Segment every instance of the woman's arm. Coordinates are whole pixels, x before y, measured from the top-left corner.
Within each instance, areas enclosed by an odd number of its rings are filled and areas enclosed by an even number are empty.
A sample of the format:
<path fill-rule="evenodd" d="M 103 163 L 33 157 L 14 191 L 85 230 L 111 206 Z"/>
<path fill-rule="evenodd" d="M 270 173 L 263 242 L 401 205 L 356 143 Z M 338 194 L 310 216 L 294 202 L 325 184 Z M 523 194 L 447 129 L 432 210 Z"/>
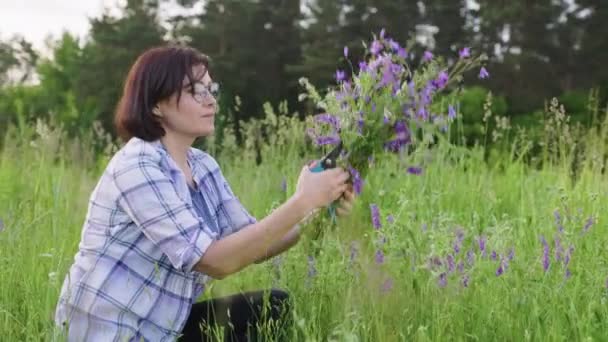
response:
<path fill-rule="evenodd" d="M 214 278 L 221 279 L 240 270 L 249 265 L 270 255 L 273 250 L 279 250 L 283 248 L 289 248 L 287 245 L 296 234 L 290 232 L 296 224 L 303 220 L 314 208 L 308 200 L 296 194 L 265 218 L 238 231 L 220 240 L 214 241 L 208 248 L 203 256 L 195 266 L 195 270 L 209 275 Z M 288 241 L 284 246 L 282 241 Z"/>

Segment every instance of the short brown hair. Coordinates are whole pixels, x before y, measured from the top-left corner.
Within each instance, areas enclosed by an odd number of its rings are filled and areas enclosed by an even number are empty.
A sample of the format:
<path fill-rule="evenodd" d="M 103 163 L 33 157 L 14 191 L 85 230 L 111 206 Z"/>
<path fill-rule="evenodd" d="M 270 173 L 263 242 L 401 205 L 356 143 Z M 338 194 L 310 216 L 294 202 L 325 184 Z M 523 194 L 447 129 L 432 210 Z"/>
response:
<path fill-rule="evenodd" d="M 114 120 L 118 135 L 126 142 L 133 137 L 137 137 L 147 141 L 152 141 L 164 136 L 165 132 L 157 118 L 152 113 L 153 108 L 158 102 L 168 98 L 177 92 L 178 103 L 182 93 L 184 77 L 188 77 L 192 88 L 197 81 L 191 71 L 194 66 L 203 65 L 207 71 L 209 64 L 209 57 L 190 47 L 171 45 L 151 48 L 140 55 L 132 66 L 125 81 L 122 95 L 116 109 Z"/>

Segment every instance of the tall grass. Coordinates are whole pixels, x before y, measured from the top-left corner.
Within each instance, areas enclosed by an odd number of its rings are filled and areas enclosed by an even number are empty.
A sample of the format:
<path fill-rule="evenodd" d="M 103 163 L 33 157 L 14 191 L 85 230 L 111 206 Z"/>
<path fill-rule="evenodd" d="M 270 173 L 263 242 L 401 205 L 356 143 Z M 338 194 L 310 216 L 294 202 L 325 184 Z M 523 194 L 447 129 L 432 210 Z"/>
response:
<path fill-rule="evenodd" d="M 575 128 L 556 102 L 546 109 L 545 132 L 534 140 L 502 123 L 487 135 L 498 140 L 499 150 L 483 144 L 469 149 L 442 143 L 419 158 L 424 167 L 422 175 L 407 174 L 396 155 L 377 157 L 352 216 L 341 219 L 336 227 L 324 226 L 318 255 L 311 252 L 312 225 L 307 227 L 303 241 L 292 250 L 264 264 L 249 267 L 240 274 L 212 284 L 202 298 L 273 286 L 288 289 L 294 300 L 294 340 L 321 341 L 488 341 L 492 340 L 521 341 L 607 340 L 608 336 L 608 273 L 606 211 L 608 188 L 605 177 L 607 124 L 598 117 L 591 129 Z M 69 139 L 59 130 L 41 123 L 34 126 L 13 126 L 5 138 L 0 157 L 0 215 L 5 227 L 0 233 L 0 327 L 1 341 L 37 341 L 54 339 L 53 316 L 62 280 L 76 252 L 89 195 L 112 152 L 117 148 L 99 129 L 78 140 Z M 256 217 L 264 217 L 293 191 L 302 164 L 320 154 L 306 145 L 303 122 L 278 115 L 267 105 L 265 118 L 243 126 L 244 147 L 236 147 L 233 131 L 225 130 L 222 141 L 206 141 L 207 150 L 216 156 L 238 196 Z M 369 204 L 375 203 L 380 207 L 382 228 L 375 230 L 371 225 Z M 109 147 L 102 154 L 92 153 L 101 140 Z M 547 241 L 549 262 L 547 266 L 543 238 Z M 485 252 L 480 251 L 480 237 L 486 240 Z M 380 264 L 377 254 L 385 255 Z M 570 252 L 568 265 L 563 261 Z"/>

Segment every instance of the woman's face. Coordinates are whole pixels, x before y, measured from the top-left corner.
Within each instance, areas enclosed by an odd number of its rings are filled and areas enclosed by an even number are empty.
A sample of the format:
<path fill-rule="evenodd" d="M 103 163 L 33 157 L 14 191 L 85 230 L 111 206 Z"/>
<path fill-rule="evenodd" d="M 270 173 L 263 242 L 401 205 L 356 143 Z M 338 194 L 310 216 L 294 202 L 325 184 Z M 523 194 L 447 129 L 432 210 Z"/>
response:
<path fill-rule="evenodd" d="M 178 104 L 177 98 L 177 94 L 174 94 L 168 99 L 158 103 L 161 116 L 160 121 L 167 134 L 175 134 L 195 139 L 199 137 L 210 136 L 214 131 L 214 121 L 217 108 L 217 103 L 215 98 L 211 94 L 211 90 L 212 80 L 203 65 L 193 67 L 193 71 L 194 79 L 200 79 L 194 86 L 194 95 L 191 91 L 192 89 L 188 78 L 184 78 L 181 96 Z"/>

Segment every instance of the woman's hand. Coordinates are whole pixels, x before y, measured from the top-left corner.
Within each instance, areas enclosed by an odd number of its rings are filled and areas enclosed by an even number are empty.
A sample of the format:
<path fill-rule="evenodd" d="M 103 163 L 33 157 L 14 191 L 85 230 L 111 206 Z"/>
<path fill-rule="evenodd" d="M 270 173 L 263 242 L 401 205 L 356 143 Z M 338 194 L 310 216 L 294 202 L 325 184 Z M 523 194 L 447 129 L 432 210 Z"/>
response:
<path fill-rule="evenodd" d="M 326 206 L 341 197 L 344 192 L 348 189 L 348 184 L 346 183 L 350 176 L 349 173 L 341 168 L 336 168 L 317 173 L 313 173 L 309 168 L 314 168 L 316 162 L 311 165 L 305 165 L 300 174 L 296 187 L 296 194 L 314 209 Z"/>
<path fill-rule="evenodd" d="M 342 198 L 340 199 L 339 206 L 336 211 L 337 215 L 342 217 L 347 216 L 351 213 L 354 203 L 355 199 L 355 195 L 352 186 L 349 186 L 347 190 L 344 193 Z"/>

